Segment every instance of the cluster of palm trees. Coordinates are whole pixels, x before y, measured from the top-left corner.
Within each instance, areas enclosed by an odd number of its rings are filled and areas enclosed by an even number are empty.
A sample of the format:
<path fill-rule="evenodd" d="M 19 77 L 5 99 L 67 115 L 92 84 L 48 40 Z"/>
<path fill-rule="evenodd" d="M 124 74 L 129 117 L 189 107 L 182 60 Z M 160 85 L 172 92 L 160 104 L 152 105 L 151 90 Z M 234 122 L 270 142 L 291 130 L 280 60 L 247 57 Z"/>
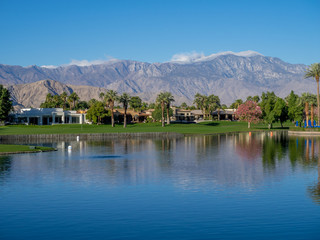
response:
<path fill-rule="evenodd" d="M 320 125 L 320 108 L 319 91 L 319 86 L 320 68 L 320 63 L 313 63 L 315 64 L 311 64 L 311 65 L 307 70 L 305 76 L 305 78 L 311 78 L 309 77 L 315 78 L 315 79 L 317 83 L 317 107 L 318 121 L 318 125 Z M 312 110 L 311 113 L 313 112 Z"/>
<path fill-rule="evenodd" d="M 133 100 L 131 96 L 127 93 L 123 93 L 122 95 L 118 95 L 117 91 L 112 90 L 108 90 L 104 93 L 100 93 L 100 97 L 104 103 L 106 108 L 110 110 L 111 114 L 111 124 L 113 128 L 115 126 L 114 113 L 115 102 L 117 102 L 121 103 L 124 110 L 124 128 L 128 127 L 127 126 L 127 110 L 129 106 L 129 102 L 131 105 L 131 99 Z M 162 127 L 166 126 L 165 125 L 164 112 L 166 108 L 167 114 L 167 124 L 170 124 L 170 117 L 169 112 L 171 104 L 171 103 L 175 101 L 173 95 L 169 92 L 162 92 L 157 95 L 156 103 L 160 105 L 161 105 L 162 115 Z"/>
<path fill-rule="evenodd" d="M 156 99 L 156 103 L 161 105 L 161 117 L 162 127 L 166 126 L 165 125 L 164 112 L 166 107 L 167 115 L 167 124 L 170 124 L 170 116 L 169 112 L 171 104 L 171 103 L 175 101 L 174 97 L 173 96 L 170 92 L 162 92 L 158 94 Z"/>
<path fill-rule="evenodd" d="M 310 109 L 311 123 L 313 126 L 314 120 L 314 108 L 317 104 L 317 96 L 313 94 L 307 93 L 302 93 L 301 97 L 299 99 L 298 104 L 303 106 L 304 103 L 304 109 L 307 126 L 309 126 L 309 107 Z"/>
<path fill-rule="evenodd" d="M 67 102 L 70 107 L 70 110 L 75 109 L 77 103 L 80 99 L 77 93 L 76 92 L 72 92 L 69 96 L 66 92 L 61 93 L 63 94 L 57 95 L 52 95 L 51 93 L 47 93 L 45 102 L 43 102 L 40 106 L 40 107 L 47 108 L 52 108 L 61 107 L 64 109 L 68 108 L 67 107 Z"/>
<path fill-rule="evenodd" d="M 115 126 L 114 115 L 114 111 L 113 113 L 115 102 L 117 101 L 121 103 L 122 103 L 124 111 L 124 128 L 128 127 L 127 126 L 127 111 L 131 97 L 128 93 L 123 93 L 123 94 L 119 96 L 117 92 L 113 90 L 108 90 L 104 93 L 100 93 L 100 98 L 103 99 L 104 102 L 107 108 L 109 108 L 111 113 L 111 124 L 113 128 Z"/>
<path fill-rule="evenodd" d="M 218 120 L 220 120 L 220 112 L 222 105 L 221 105 L 219 97 L 213 94 L 208 96 L 204 95 L 202 95 L 199 93 L 197 93 L 194 98 L 194 104 L 195 104 L 197 109 L 201 109 L 204 115 L 206 115 L 208 118 L 211 114 L 212 116 L 213 111 L 218 110 Z"/>

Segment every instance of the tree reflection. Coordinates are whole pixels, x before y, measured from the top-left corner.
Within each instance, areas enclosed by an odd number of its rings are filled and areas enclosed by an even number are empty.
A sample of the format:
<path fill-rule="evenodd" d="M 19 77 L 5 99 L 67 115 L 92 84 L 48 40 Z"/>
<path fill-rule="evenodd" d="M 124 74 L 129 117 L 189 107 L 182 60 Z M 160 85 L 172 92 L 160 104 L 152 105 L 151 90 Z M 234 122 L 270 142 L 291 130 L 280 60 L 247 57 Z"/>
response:
<path fill-rule="evenodd" d="M 314 166 L 317 164 L 317 159 L 315 156 L 315 143 L 316 139 L 314 137 L 306 138 L 296 137 L 298 138 L 289 138 L 288 148 L 290 161 L 293 167 L 296 167 L 297 164 L 307 167 Z"/>
<path fill-rule="evenodd" d="M 309 186 L 308 189 L 309 194 L 313 201 L 319 204 L 320 204 L 320 141 L 318 141 L 318 157 L 317 161 L 318 175 L 317 181 L 313 186 Z"/>
<path fill-rule="evenodd" d="M 285 135 L 281 133 L 272 135 L 268 136 L 264 139 L 262 151 L 262 160 L 264 167 L 266 167 L 270 169 L 274 169 L 276 165 L 276 161 L 282 160 L 286 155 L 287 144 L 287 140 Z"/>
<path fill-rule="evenodd" d="M 155 140 L 155 147 L 157 151 L 158 155 L 158 162 L 160 167 L 163 168 L 168 169 L 171 167 L 172 163 L 172 150 L 173 142 L 171 141 L 175 141 L 177 140 L 169 139 L 162 139 L 160 140 Z"/>
<path fill-rule="evenodd" d="M 245 159 L 252 160 L 257 159 L 261 154 L 262 142 L 261 140 L 254 136 L 253 137 L 250 131 L 248 134 L 241 134 L 237 135 L 239 136 L 236 146 L 236 151 L 238 155 Z"/>
<path fill-rule="evenodd" d="M 11 157 L 9 156 L 0 156 L 0 179 L 3 178 L 9 174 L 11 167 Z"/>

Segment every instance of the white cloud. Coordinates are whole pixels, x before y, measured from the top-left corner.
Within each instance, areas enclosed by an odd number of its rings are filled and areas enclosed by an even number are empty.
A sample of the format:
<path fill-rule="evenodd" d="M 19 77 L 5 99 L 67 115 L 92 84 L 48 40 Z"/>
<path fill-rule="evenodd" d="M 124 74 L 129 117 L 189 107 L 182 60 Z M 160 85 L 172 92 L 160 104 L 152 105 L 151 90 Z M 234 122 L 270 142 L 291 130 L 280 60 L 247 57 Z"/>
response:
<path fill-rule="evenodd" d="M 58 68 L 58 66 L 52 65 L 43 65 L 40 67 L 52 69 L 57 68 Z"/>
<path fill-rule="evenodd" d="M 74 65 L 83 67 L 84 66 L 99 65 L 104 64 L 113 63 L 120 60 L 110 57 L 111 56 L 106 56 L 107 59 L 103 60 L 91 60 L 93 61 L 85 60 L 80 60 L 72 59 L 70 63 L 61 65 L 61 66 L 66 67 L 66 66 L 70 66 Z M 60 66 L 50 65 L 44 65 L 40 67 L 42 67 L 52 69 L 57 68 Z"/>
<path fill-rule="evenodd" d="M 198 53 L 194 51 L 193 52 L 187 53 L 181 53 L 173 55 L 172 59 L 171 57 L 171 62 L 177 62 L 190 63 L 202 58 L 205 57 L 203 53 Z"/>
<path fill-rule="evenodd" d="M 209 55 L 210 56 L 206 56 L 202 53 L 198 53 L 194 51 L 190 53 L 183 53 L 175 54 L 172 58 L 170 62 L 183 63 L 190 63 L 195 62 L 208 61 L 220 56 L 225 55 L 232 55 L 244 57 L 250 57 L 258 55 L 263 55 L 259 53 L 254 51 L 248 50 L 249 51 L 244 51 L 236 53 L 231 51 L 222 52 Z"/>
<path fill-rule="evenodd" d="M 65 66 L 69 66 L 73 65 L 80 66 L 87 66 L 96 65 L 105 64 L 117 61 L 117 59 L 109 58 L 111 59 L 105 60 L 95 60 L 91 61 L 85 60 L 77 60 L 73 59 L 69 64 L 63 65 Z"/>

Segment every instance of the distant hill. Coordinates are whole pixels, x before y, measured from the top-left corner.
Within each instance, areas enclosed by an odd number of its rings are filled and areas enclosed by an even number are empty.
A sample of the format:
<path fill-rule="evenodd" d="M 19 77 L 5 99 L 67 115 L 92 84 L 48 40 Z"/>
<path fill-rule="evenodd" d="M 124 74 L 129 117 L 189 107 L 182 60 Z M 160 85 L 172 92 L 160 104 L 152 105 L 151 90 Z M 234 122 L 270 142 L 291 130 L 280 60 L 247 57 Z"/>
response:
<path fill-rule="evenodd" d="M 36 82 L 26 84 L 22 84 L 12 85 L 7 87 L 12 97 L 14 108 L 33 107 L 40 107 L 40 104 L 45 101 L 47 93 L 51 93 L 53 95 L 61 94 L 65 91 L 69 96 L 72 92 L 76 92 L 79 96 L 81 100 L 87 101 L 93 98 L 99 99 L 99 94 L 105 91 L 105 89 L 96 87 L 72 85 L 67 85 L 56 81 L 50 80 L 44 80 Z"/>
<path fill-rule="evenodd" d="M 255 52 L 248 51 L 240 53 L 234 53 L 230 52 L 215 54 L 205 57 L 203 56 L 195 59 L 179 60 L 163 63 L 149 63 L 126 60 L 113 61 L 102 64 L 86 66 L 71 65 L 56 67 L 45 67 L 33 66 L 27 67 L 4 65 L 0 65 L 0 84 L 8 85 L 16 102 L 22 105 L 35 107 L 46 93 L 65 91 L 69 92 L 76 91 L 85 101 L 93 97 L 97 98 L 100 91 L 107 89 L 113 89 L 120 93 L 125 92 L 139 96 L 146 101 L 154 101 L 159 91 L 171 91 L 175 97 L 177 105 L 184 101 L 191 105 L 195 93 L 218 95 L 222 102 L 229 105 L 236 99 L 240 98 L 244 99 L 250 95 L 260 95 L 264 91 L 274 91 L 278 96 L 285 97 L 293 90 L 297 93 L 307 92 L 316 93 L 316 85 L 314 79 L 304 79 L 304 72 L 308 66 L 301 64 L 291 64 L 274 57 L 267 57 Z M 47 81 L 36 82 L 45 79 L 51 79 L 59 82 Z M 28 84 L 26 85 L 15 85 L 17 84 Z"/>

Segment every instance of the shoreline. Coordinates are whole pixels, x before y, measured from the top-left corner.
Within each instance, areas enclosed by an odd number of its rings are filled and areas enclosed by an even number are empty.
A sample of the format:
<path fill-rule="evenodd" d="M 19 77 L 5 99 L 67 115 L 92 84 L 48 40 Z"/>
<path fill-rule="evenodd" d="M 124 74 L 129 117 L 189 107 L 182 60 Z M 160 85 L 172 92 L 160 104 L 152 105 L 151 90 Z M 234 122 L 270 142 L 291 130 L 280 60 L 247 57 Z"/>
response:
<path fill-rule="evenodd" d="M 289 129 L 288 134 L 288 135 L 295 136 L 320 136 L 320 132 L 318 131 L 290 131 Z"/>
<path fill-rule="evenodd" d="M 16 154 L 35 153 L 46 152 L 57 151 L 57 149 L 52 147 L 35 146 L 31 145 L 9 144 L 0 144 L 0 156 L 7 155 Z"/>
<path fill-rule="evenodd" d="M 188 133 L 166 132 L 134 132 L 104 133 L 85 133 L 59 134 L 61 133 L 53 134 L 24 134 L 4 135 L 0 135 L 0 145 L 2 141 L 11 141 L 15 140 L 19 141 L 38 140 L 75 141 L 92 140 L 99 140 L 128 139 L 150 138 L 162 139 L 173 138 L 179 138 L 187 136 L 206 136 L 222 134 L 235 134 L 253 132 L 261 132 L 280 131 L 284 131 L 293 132 L 286 129 L 269 129 L 265 130 L 253 129 L 252 130 L 242 131 L 230 131 L 211 133 Z M 320 137 L 320 131 L 319 134 Z M 79 139 L 76 138 L 79 137 Z"/>
<path fill-rule="evenodd" d="M 29 151 L 23 151 L 7 152 L 0 152 L 0 156 L 3 156 L 15 154 L 19 154 L 34 153 L 49 152 L 57 151 L 57 149 L 54 149 L 50 150 L 45 150 Z"/>
<path fill-rule="evenodd" d="M 97 140 L 112 139 L 145 138 L 157 138 L 161 139 L 166 138 L 178 138 L 186 136 L 180 133 L 170 132 L 137 132 L 131 133 L 88 133 L 56 134 L 27 134 L 19 135 L 21 134 L 9 135 L 0 135 L 0 142 L 2 141 L 15 140 L 19 141 L 38 140 L 54 140 L 58 141 L 62 140 L 67 141 L 77 140 L 77 137 L 79 137 L 79 140 Z"/>

